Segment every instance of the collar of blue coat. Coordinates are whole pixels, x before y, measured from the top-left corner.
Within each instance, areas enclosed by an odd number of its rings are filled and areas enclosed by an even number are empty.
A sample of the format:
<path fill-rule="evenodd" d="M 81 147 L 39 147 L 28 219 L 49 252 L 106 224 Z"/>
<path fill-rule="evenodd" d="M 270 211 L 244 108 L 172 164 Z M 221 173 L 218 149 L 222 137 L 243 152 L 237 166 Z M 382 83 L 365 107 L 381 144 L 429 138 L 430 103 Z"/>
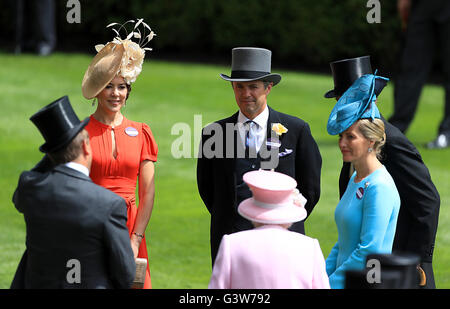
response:
<path fill-rule="evenodd" d="M 375 80 L 379 79 L 390 80 L 386 77 L 376 76 L 376 72 L 373 74 L 367 74 L 362 76 L 355 81 L 340 98 L 332 110 L 327 123 L 327 130 L 330 135 L 336 135 L 342 133 L 355 123 L 359 119 L 370 119 L 381 118 L 380 113 L 375 103 L 376 99 L 375 91 Z"/>

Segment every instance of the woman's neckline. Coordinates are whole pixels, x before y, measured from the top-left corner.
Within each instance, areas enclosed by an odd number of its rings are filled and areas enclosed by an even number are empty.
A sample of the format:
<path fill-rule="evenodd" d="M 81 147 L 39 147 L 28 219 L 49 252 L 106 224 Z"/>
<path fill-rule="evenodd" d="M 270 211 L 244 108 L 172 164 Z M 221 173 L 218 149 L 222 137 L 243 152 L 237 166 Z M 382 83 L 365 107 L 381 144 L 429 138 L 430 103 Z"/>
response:
<path fill-rule="evenodd" d="M 124 124 L 126 120 L 125 116 L 122 115 L 122 119 L 120 123 L 120 124 L 112 126 L 105 123 L 96 118 L 94 114 L 92 114 L 91 117 L 91 119 L 93 119 L 101 125 L 107 128 L 109 128 L 113 129 L 118 128 L 124 125 Z"/>
<path fill-rule="evenodd" d="M 381 165 L 369 174 L 360 180 L 358 181 L 356 181 L 357 174 L 355 170 L 355 174 L 353 179 L 353 182 L 354 184 L 358 184 L 362 182 L 372 175 L 376 172 L 382 169 L 383 167 L 384 169 L 384 165 Z"/>

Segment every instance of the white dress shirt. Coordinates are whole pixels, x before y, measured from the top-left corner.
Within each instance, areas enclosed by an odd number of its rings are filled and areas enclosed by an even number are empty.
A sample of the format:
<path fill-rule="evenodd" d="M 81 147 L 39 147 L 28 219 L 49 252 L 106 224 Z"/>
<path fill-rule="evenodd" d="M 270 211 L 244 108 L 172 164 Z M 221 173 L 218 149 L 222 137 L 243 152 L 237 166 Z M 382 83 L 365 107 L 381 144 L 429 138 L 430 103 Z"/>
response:
<path fill-rule="evenodd" d="M 269 112 L 267 104 L 265 108 L 257 117 L 251 120 L 257 124 L 252 124 L 250 128 L 250 132 L 251 136 L 255 139 L 256 151 L 258 153 L 265 139 L 267 131 L 267 124 L 269 116 Z M 248 124 L 244 124 L 249 120 L 239 109 L 239 112 L 237 122 L 239 133 L 244 146 L 245 146 L 245 136 L 248 129 Z"/>
<path fill-rule="evenodd" d="M 89 177 L 89 169 L 83 165 L 82 165 L 78 163 L 72 162 L 68 162 L 64 164 L 66 166 L 73 169 L 78 171 L 84 174 Z"/>

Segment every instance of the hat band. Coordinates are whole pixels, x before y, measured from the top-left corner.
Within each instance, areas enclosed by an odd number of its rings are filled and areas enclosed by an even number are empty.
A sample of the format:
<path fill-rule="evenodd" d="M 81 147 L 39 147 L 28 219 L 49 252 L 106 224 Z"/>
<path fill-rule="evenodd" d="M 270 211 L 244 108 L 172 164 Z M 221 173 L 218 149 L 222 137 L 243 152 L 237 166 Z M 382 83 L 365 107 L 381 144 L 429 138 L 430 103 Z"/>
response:
<path fill-rule="evenodd" d="M 272 209 L 276 208 L 285 207 L 292 205 L 292 203 L 291 202 L 285 203 L 281 203 L 275 204 L 267 203 L 256 200 L 253 197 L 253 201 L 254 205 L 267 209 Z"/>
<path fill-rule="evenodd" d="M 234 79 L 255 79 L 271 74 L 270 72 L 254 71 L 246 71 L 239 70 L 235 71 L 232 71 L 231 74 L 231 78 Z"/>

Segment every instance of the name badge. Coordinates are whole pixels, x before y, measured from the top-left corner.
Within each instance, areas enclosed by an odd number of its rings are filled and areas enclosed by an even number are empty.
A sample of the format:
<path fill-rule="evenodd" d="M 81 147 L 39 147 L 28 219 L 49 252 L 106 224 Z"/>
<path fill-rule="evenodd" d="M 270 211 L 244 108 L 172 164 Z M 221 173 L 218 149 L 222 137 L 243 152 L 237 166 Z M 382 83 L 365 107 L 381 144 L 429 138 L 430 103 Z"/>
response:
<path fill-rule="evenodd" d="M 361 187 L 359 187 L 356 193 L 356 197 L 359 199 L 363 199 L 362 198 L 364 194 L 364 189 Z"/>
<path fill-rule="evenodd" d="M 281 144 L 277 139 L 273 140 L 272 141 L 269 137 L 266 142 L 266 146 L 274 147 L 278 148 L 282 145 Z"/>
<path fill-rule="evenodd" d="M 281 143 L 267 141 L 266 144 L 267 146 L 279 148 L 281 145 Z"/>
<path fill-rule="evenodd" d="M 136 129 L 132 127 L 127 127 L 126 129 L 125 127 L 125 132 L 128 136 L 133 137 L 137 136 L 138 134 L 138 133 L 137 129 Z"/>

